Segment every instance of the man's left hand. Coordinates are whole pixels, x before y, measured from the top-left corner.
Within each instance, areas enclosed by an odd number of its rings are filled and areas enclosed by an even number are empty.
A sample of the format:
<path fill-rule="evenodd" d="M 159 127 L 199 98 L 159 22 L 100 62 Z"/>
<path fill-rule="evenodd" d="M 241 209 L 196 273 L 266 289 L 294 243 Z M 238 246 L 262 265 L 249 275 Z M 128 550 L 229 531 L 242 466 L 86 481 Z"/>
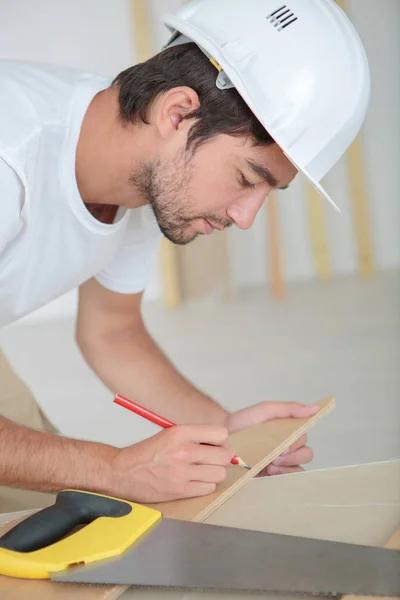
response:
<path fill-rule="evenodd" d="M 284 402 L 262 402 L 262 403 L 243 409 L 229 415 L 227 421 L 227 425 L 229 433 L 233 433 L 247 428 L 265 421 L 284 418 L 307 418 L 315 414 L 319 408 L 317 405 L 303 405 L 298 403 Z M 304 471 L 302 465 L 310 462 L 313 458 L 313 452 L 311 448 L 307 446 L 307 436 L 305 433 L 283 453 L 270 464 L 261 471 L 258 476 L 274 475 L 292 473 Z"/>

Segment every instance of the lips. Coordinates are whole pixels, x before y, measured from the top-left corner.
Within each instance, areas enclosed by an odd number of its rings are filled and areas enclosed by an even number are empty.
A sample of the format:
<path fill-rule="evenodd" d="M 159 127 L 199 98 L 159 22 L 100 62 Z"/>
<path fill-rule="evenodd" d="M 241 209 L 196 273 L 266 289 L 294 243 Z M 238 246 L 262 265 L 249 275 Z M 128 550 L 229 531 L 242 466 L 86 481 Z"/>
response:
<path fill-rule="evenodd" d="M 217 230 L 220 231 L 224 230 L 225 228 L 225 226 L 223 225 L 215 224 L 211 223 L 212 227 Z"/>
<path fill-rule="evenodd" d="M 204 219 L 204 234 L 207 235 L 211 235 L 214 230 L 214 226 L 206 219 Z"/>
<path fill-rule="evenodd" d="M 212 227 L 212 229 L 214 229 L 220 231 L 224 230 L 226 226 L 224 225 L 212 223 L 212 222 L 206 219 L 205 218 L 206 223 Z"/>

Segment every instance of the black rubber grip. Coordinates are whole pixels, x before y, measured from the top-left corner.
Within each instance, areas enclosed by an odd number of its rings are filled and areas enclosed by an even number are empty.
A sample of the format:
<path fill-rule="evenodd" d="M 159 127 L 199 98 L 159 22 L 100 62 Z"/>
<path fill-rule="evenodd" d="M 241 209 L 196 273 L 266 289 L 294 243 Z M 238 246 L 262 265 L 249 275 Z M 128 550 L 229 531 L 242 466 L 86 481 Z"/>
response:
<path fill-rule="evenodd" d="M 43 548 L 58 541 L 71 532 L 77 526 L 87 524 L 99 517 L 121 517 L 130 513 L 132 509 L 131 505 L 124 501 L 79 491 L 62 491 L 57 495 L 55 504 L 32 515 L 3 535 L 0 539 L 0 547 L 10 550 L 21 552 L 29 552 Z"/>

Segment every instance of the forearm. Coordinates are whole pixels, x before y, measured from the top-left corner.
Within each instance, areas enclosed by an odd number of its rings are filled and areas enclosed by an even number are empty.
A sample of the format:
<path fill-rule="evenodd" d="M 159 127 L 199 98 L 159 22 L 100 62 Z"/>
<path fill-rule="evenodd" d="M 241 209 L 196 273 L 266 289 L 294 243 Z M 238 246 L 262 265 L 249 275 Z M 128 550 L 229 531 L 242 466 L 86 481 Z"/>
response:
<path fill-rule="evenodd" d="M 144 326 L 138 326 L 121 334 L 105 337 L 88 346 L 81 344 L 81 349 L 87 361 L 104 383 L 115 393 L 119 393 L 177 423 L 209 423 L 224 424 L 227 415 L 226 411 L 214 401 L 195 387 L 185 378 L 178 371 L 151 338 Z"/>
<path fill-rule="evenodd" d="M 118 449 L 102 444 L 71 439 L 35 430 L 21 426 L 3 417 L 0 417 L 0 485 L 52 492 L 56 492 L 62 489 L 71 488 L 96 491 L 105 493 L 112 485 L 112 460 Z"/>

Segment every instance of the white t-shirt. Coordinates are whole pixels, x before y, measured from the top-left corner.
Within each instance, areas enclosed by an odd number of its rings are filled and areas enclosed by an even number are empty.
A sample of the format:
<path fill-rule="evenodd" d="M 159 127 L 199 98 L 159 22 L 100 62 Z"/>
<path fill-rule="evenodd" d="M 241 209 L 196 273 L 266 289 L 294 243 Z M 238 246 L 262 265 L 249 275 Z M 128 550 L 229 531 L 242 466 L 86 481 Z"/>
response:
<path fill-rule="evenodd" d="M 80 196 L 75 175 L 75 153 L 83 117 L 92 99 L 99 91 L 108 87 L 111 80 L 99 76 L 61 67 L 0 60 L 0 326 L 20 318 L 86 281 L 93 276 L 106 288 L 121 293 L 137 293 L 145 288 L 157 257 L 162 233 L 149 206 L 133 209 L 119 209 L 115 223 L 109 225 L 96 220 L 87 210 Z"/>

